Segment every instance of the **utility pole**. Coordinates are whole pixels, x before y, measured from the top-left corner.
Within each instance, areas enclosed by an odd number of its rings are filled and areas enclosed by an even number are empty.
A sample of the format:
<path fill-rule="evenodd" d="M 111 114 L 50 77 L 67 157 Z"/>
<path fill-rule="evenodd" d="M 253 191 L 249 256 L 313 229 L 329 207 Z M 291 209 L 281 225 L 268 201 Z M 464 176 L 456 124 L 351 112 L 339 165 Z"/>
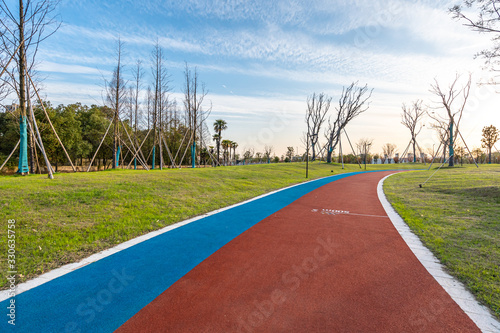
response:
<path fill-rule="evenodd" d="M 312 134 L 311 136 L 308 132 L 307 134 L 306 145 L 307 145 L 306 150 L 306 178 L 308 178 L 308 172 L 309 154 L 309 138 L 317 136 L 317 134 Z"/>
<path fill-rule="evenodd" d="M 306 149 L 306 178 L 308 178 L 308 170 L 309 154 L 309 133 L 307 133 L 306 146 L 307 146 Z"/>

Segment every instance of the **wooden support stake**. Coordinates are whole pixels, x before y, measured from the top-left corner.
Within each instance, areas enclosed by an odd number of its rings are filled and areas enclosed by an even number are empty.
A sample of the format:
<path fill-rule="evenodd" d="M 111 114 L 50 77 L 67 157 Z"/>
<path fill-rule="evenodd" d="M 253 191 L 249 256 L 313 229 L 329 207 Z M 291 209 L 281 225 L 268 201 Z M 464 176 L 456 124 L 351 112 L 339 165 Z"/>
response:
<path fill-rule="evenodd" d="M 100 148 L 108 133 L 110 128 L 113 123 L 112 121 L 111 121 L 97 149 L 92 159 L 86 172 L 89 172 L 90 169 L 97 154 Z"/>
<path fill-rule="evenodd" d="M 49 161 L 44 148 L 42 139 L 41 138 L 38 128 L 36 120 L 34 114 L 31 102 L 30 105 L 30 110 L 33 120 L 33 125 L 35 129 L 38 139 L 41 151 L 44 158 L 45 163 L 47 167 L 48 175 L 49 179 L 53 179 L 54 177 L 53 176 L 52 167 Z"/>
<path fill-rule="evenodd" d="M 32 80 L 30 74 L 26 73 L 40 102 L 41 105 L 47 119 L 57 139 L 68 159 L 74 172 L 76 172 L 77 171 L 75 167 L 72 162 L 70 157 L 58 135 L 49 117 L 42 100 L 39 95 L 37 90 Z M 33 121 L 36 122 L 36 121 L 33 114 Z"/>
<path fill-rule="evenodd" d="M 15 147 L 5 161 L 0 167 L 0 172 L 2 169 L 9 160 L 15 151 L 18 147 L 20 143 L 20 141 L 19 139 Z"/>

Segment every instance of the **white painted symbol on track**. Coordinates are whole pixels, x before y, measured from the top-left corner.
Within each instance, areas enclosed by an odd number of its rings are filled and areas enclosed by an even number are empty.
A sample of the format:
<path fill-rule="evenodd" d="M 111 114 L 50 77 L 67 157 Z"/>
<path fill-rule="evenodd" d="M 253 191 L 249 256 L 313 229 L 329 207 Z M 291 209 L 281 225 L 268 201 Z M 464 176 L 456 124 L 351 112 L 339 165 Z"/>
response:
<path fill-rule="evenodd" d="M 322 214 L 331 215 L 348 214 L 349 214 L 349 211 L 340 210 L 330 209 L 323 209 L 319 212 Z M 319 209 L 312 209 L 311 211 L 315 213 L 319 211 Z"/>
<path fill-rule="evenodd" d="M 315 213 L 319 212 L 324 215 L 353 215 L 369 217 L 375 217 L 388 218 L 388 216 L 373 215 L 367 214 L 362 214 L 352 213 L 349 211 L 333 209 L 312 209 L 311 212 Z"/>

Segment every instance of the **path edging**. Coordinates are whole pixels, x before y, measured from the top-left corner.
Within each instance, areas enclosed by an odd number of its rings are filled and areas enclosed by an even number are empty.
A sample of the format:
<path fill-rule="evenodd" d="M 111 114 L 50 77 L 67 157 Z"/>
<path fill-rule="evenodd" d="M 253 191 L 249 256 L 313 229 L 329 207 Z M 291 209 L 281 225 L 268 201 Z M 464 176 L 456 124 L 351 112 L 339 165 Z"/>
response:
<path fill-rule="evenodd" d="M 489 333 L 500 332 L 500 323 L 490 312 L 488 308 L 478 303 L 474 296 L 468 291 L 464 285 L 446 272 L 444 267 L 431 251 L 425 247 L 418 237 L 411 231 L 409 227 L 388 201 L 383 189 L 383 184 L 386 179 L 395 174 L 391 174 L 380 180 L 377 187 L 377 192 L 379 199 L 387 214 L 394 226 L 408 246 L 417 258 L 426 269 L 451 297 L 478 327 L 482 332 Z"/>

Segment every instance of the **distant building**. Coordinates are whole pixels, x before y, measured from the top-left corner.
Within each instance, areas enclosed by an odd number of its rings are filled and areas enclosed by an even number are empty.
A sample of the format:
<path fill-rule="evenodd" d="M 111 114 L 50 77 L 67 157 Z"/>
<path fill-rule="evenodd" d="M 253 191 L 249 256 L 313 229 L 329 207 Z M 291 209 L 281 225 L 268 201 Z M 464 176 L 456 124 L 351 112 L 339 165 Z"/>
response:
<path fill-rule="evenodd" d="M 18 104 L 12 103 L 12 105 L 5 105 L 4 107 L 5 111 L 3 112 L 14 112 L 19 106 Z"/>

